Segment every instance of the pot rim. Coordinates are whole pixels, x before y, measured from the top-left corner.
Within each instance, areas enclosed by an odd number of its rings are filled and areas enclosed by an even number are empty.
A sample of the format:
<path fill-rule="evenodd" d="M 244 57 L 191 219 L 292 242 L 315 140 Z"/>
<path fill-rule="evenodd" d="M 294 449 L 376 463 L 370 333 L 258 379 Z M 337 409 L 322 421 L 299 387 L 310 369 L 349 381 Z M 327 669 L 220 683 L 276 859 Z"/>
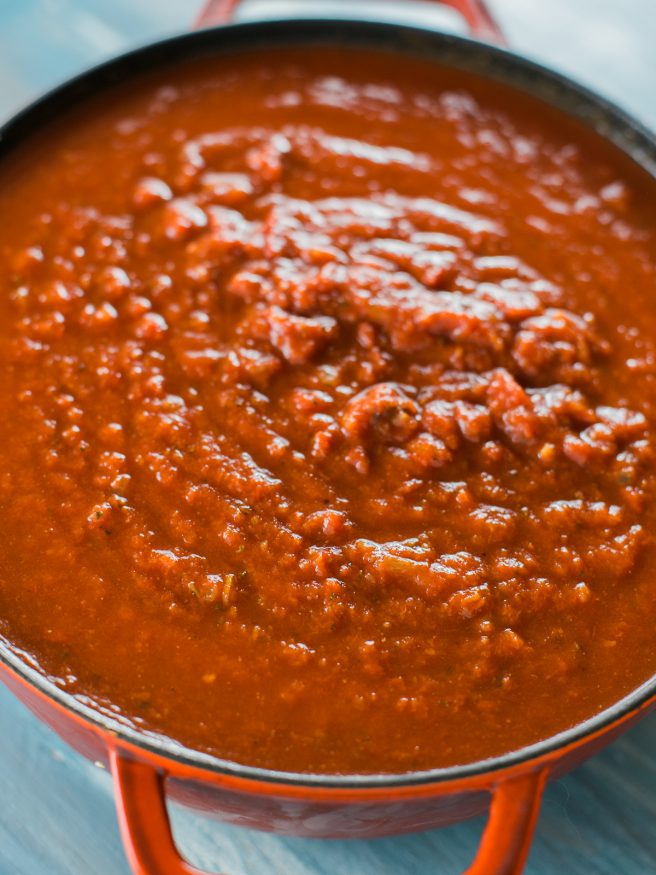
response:
<path fill-rule="evenodd" d="M 350 46 L 412 55 L 502 81 L 573 116 L 617 147 L 656 179 L 656 136 L 643 124 L 610 101 L 572 79 L 518 53 L 467 37 L 425 28 L 358 17 L 342 19 L 317 17 L 240 22 L 188 33 L 177 34 L 143 44 L 93 66 L 53 87 L 0 125 L 0 158 L 57 116 L 62 109 L 72 108 L 106 89 L 149 70 L 204 55 L 216 56 L 311 41 L 335 45 L 346 36 Z M 155 732 L 136 729 L 127 719 L 93 707 L 59 687 L 39 666 L 35 658 L 0 636 L 0 662 L 29 686 L 79 720 L 90 724 L 98 732 L 168 761 L 213 775 L 263 784 L 339 790 L 390 790 L 453 782 L 499 772 L 557 755 L 561 749 L 577 745 L 590 736 L 598 735 L 656 701 L 656 674 L 607 708 L 571 728 L 520 749 L 467 764 L 403 773 L 325 774 L 284 771 L 242 764 L 193 749 Z"/>

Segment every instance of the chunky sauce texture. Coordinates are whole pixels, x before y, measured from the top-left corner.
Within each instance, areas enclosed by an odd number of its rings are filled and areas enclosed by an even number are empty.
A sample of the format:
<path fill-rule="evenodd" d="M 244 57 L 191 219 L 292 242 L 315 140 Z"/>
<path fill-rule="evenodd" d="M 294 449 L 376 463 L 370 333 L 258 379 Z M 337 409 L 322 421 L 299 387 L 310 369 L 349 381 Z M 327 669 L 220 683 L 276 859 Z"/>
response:
<path fill-rule="evenodd" d="M 141 728 L 238 762 L 289 770 L 395 772 L 469 762 L 521 747 L 574 725 L 621 697 L 656 671 L 655 443 L 656 395 L 656 187 L 625 158 L 565 117 L 525 96 L 453 71 L 378 54 L 312 49 L 239 56 L 179 66 L 108 94 L 50 128 L 0 167 L 0 613 L 2 634 L 70 693 Z"/>

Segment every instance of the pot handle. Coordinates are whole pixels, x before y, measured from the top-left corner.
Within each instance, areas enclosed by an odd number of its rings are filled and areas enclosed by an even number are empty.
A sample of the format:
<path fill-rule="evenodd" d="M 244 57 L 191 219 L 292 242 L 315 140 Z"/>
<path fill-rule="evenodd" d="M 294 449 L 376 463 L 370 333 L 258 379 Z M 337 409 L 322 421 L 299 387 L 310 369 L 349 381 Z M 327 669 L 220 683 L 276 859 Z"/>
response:
<path fill-rule="evenodd" d="M 472 35 L 478 39 L 503 46 L 507 44 L 503 33 L 487 6 L 486 0 L 432 0 L 452 8 L 464 18 Z M 194 28 L 198 29 L 227 24 L 231 21 L 237 8 L 243 0 L 206 0 L 200 12 L 194 23 Z"/>
<path fill-rule="evenodd" d="M 111 749 L 110 755 L 119 825 L 126 854 L 135 875 L 208 875 L 183 859 L 175 844 L 166 807 L 164 775 L 152 766 L 129 757 L 117 749 Z M 548 772 L 543 769 L 500 781 L 493 789 L 490 811 L 475 860 L 463 875 L 521 875 L 529 849 Z"/>
<path fill-rule="evenodd" d="M 549 771 L 545 768 L 502 780 L 493 787 L 489 816 L 474 861 L 463 875 L 521 875 L 531 844 Z"/>

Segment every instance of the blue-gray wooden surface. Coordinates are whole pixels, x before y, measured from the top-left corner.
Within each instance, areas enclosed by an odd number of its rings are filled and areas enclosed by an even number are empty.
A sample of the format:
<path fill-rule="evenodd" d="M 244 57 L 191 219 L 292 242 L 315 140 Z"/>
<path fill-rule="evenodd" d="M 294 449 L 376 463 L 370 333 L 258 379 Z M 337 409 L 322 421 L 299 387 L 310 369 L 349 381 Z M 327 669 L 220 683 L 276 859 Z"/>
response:
<path fill-rule="evenodd" d="M 128 868 L 120 845 L 108 775 L 73 753 L 1 688 L 0 693 L 0 875 L 127 875 Z M 548 789 L 526 875 L 647 875 L 656 871 L 656 714 L 576 772 Z M 489 0 L 514 46 L 589 83 L 656 127 L 656 0 Z M 185 27 L 198 0 L 0 0 L 0 119 L 55 82 L 101 58 L 141 41 Z M 195 863 L 239 875 L 456 875 L 473 854 L 481 828 L 480 820 L 412 837 L 353 842 L 286 839 L 226 827 L 179 810 L 172 811 L 178 841 Z M 244 16 L 314 11 L 345 12 L 356 7 L 398 19 L 434 20 L 443 26 L 458 26 L 454 17 L 438 14 L 426 4 L 344 3 L 315 0 L 259 0 L 245 5 Z"/>

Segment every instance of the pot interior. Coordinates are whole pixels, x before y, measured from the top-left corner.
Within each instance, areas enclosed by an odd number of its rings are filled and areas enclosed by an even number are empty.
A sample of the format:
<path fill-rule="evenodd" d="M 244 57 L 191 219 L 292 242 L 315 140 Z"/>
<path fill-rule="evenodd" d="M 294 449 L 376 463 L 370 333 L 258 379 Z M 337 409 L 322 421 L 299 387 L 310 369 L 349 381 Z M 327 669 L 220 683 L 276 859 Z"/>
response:
<path fill-rule="evenodd" d="M 376 49 L 426 59 L 507 84 L 548 103 L 579 120 L 619 147 L 650 174 L 656 177 L 656 141 L 648 131 L 611 104 L 565 78 L 513 54 L 472 40 L 415 28 L 369 22 L 309 20 L 243 24 L 176 37 L 142 48 L 99 66 L 50 93 L 9 122 L 1 131 L 0 155 L 19 146 L 22 140 L 69 108 L 104 89 L 125 82 L 141 74 L 185 59 L 288 45 L 336 45 Z M 516 763 L 541 757 L 607 726 L 647 702 L 656 692 L 652 680 L 612 707 L 567 732 L 508 755 L 465 766 L 399 775 L 330 776 L 284 773 L 233 764 L 186 748 L 152 733 L 142 733 L 120 723 L 115 716 L 92 710 L 54 685 L 5 641 L 0 652 L 5 663 L 48 697 L 97 726 L 158 755 L 207 770 L 280 783 L 354 788 L 403 786 L 452 780 L 506 768 Z"/>

